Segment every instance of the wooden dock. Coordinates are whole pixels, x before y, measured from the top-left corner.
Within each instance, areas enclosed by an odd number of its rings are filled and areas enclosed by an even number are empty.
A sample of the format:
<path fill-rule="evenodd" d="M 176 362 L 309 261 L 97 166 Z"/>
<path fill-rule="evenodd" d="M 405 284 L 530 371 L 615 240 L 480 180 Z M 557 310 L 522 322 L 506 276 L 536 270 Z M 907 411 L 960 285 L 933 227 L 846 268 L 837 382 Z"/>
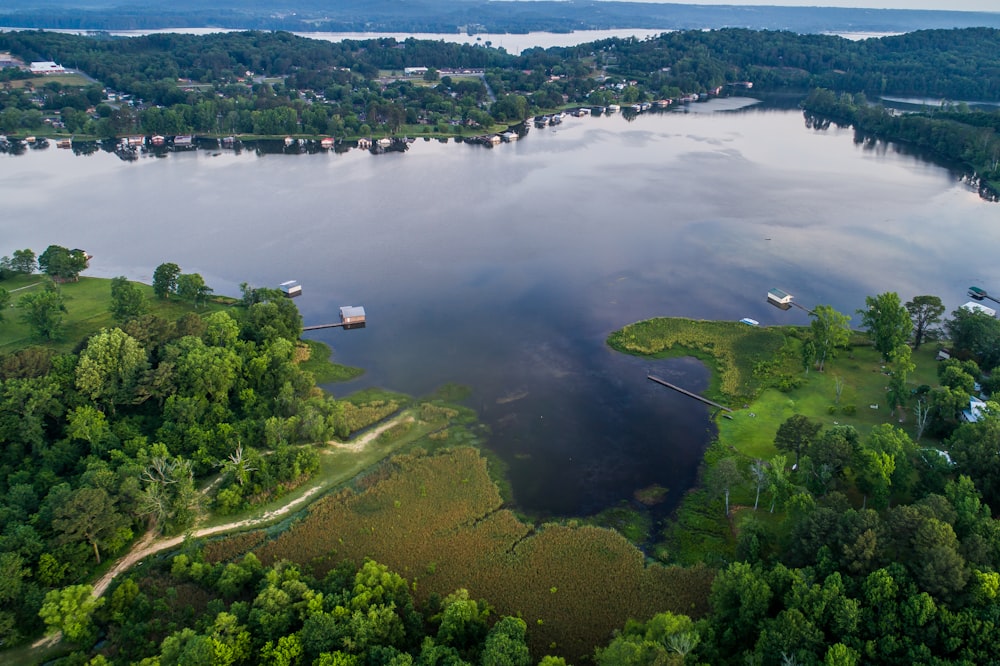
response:
<path fill-rule="evenodd" d="M 316 325 L 306 326 L 302 328 L 303 332 L 308 331 L 324 329 L 332 328 L 337 327 L 343 327 L 349 324 L 345 322 L 339 322 L 337 323 L 332 323 Z"/>
<path fill-rule="evenodd" d="M 714 407 L 718 408 L 727 412 L 732 412 L 732 409 L 675 385 L 662 379 L 652 375 L 647 375 L 647 379 L 674 390 L 684 395 L 697 400 Z"/>

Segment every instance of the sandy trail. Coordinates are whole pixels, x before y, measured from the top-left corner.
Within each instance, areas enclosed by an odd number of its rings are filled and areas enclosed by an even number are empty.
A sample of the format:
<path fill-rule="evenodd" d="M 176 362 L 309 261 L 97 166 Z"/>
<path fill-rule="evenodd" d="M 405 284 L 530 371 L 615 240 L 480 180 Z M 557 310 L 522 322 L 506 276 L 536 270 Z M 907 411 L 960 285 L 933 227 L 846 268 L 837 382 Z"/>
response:
<path fill-rule="evenodd" d="M 210 527 L 195 529 L 183 535 L 171 537 L 160 537 L 152 528 L 93 585 L 93 597 L 101 597 L 116 577 L 147 557 L 156 553 L 179 546 L 186 538 L 198 538 L 250 527 L 269 522 L 275 518 L 291 512 L 307 502 L 324 488 L 322 483 L 317 483 L 302 494 L 278 508 L 266 512 L 259 516 Z M 398 424 L 414 421 L 414 416 L 400 416 L 383 423 L 353 440 L 346 442 L 329 441 L 327 444 L 342 450 L 359 451 L 388 429 Z"/>

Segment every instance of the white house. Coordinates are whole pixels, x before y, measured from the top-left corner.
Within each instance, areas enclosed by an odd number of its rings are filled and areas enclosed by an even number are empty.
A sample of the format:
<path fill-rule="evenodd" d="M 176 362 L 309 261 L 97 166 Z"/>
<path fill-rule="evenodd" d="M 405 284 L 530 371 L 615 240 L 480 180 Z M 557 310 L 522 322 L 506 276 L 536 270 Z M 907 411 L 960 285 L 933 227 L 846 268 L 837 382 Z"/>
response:
<path fill-rule="evenodd" d="M 428 67 L 405 67 L 404 72 L 405 76 L 422 76 L 428 72 Z"/>
<path fill-rule="evenodd" d="M 51 61 L 30 62 L 30 71 L 34 74 L 60 74 L 65 73 L 65 69 L 60 65 Z"/>
<path fill-rule="evenodd" d="M 988 315 L 995 318 L 997 312 L 995 309 L 988 307 L 974 301 L 969 301 L 961 306 L 961 308 L 971 312 L 980 312 Z"/>

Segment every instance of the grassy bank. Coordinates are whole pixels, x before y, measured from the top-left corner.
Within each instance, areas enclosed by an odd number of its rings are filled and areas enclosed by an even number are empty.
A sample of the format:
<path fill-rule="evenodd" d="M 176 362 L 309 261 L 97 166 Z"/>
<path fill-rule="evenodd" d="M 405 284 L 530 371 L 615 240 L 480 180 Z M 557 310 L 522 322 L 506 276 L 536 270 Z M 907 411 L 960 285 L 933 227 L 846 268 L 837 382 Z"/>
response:
<path fill-rule="evenodd" d="M 8 353 L 35 344 L 42 344 L 61 352 L 70 352 L 84 339 L 103 328 L 117 326 L 109 311 L 111 279 L 88 277 L 80 277 L 78 281 L 60 284 L 59 288 L 65 302 L 66 309 L 63 332 L 57 339 L 50 341 L 41 340 L 33 335 L 30 327 L 19 320 L 18 300 L 25 295 L 44 288 L 46 278 L 41 275 L 19 275 L 0 282 L 0 286 L 11 293 L 11 302 L 0 325 L 0 353 Z M 146 297 L 150 313 L 173 321 L 190 312 L 200 314 L 228 307 L 235 300 L 218 297 L 197 310 L 192 304 L 175 298 L 164 300 L 155 297 L 151 286 L 140 283 L 134 283 Z"/>
<path fill-rule="evenodd" d="M 753 512 L 756 490 L 749 480 L 748 468 L 755 459 L 767 460 L 779 453 L 773 442 L 779 426 L 793 414 L 803 414 L 826 428 L 838 425 L 853 426 L 864 439 L 876 425 L 889 424 L 903 429 L 913 440 L 917 439 L 914 418 L 905 412 L 903 417 L 887 408 L 886 397 L 889 377 L 878 352 L 860 335 L 855 335 L 851 349 L 839 351 L 822 372 L 804 370 L 800 361 L 804 330 L 792 327 L 751 327 L 737 323 L 696 321 L 683 319 L 656 319 L 629 325 L 609 337 L 608 344 L 622 352 L 655 357 L 689 355 L 703 359 L 712 372 L 710 395 L 737 407 L 730 417 L 717 419 L 718 440 L 705 451 L 703 474 L 708 473 L 721 458 L 734 457 L 747 480 L 732 489 L 730 504 L 735 507 L 730 517 L 725 516 L 722 498 L 697 487 L 687 494 L 655 554 L 670 561 L 687 564 L 698 562 L 721 564 L 735 558 L 739 532 L 748 521 L 778 523 L 781 513 L 770 514 L 767 496 L 761 497 L 761 508 Z M 907 378 L 911 391 L 922 385 L 938 385 L 934 345 L 926 345 L 912 354 L 916 369 Z"/>

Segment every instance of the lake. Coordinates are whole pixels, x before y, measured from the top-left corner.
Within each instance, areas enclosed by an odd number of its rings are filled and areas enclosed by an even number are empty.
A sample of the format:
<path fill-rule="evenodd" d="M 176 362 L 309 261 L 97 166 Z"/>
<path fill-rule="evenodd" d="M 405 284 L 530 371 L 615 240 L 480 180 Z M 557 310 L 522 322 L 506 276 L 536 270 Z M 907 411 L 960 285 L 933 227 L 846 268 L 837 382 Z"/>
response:
<path fill-rule="evenodd" d="M 704 406 L 645 380 L 650 371 L 697 392 L 707 387 L 707 371 L 692 359 L 652 361 L 612 353 L 603 343 L 610 332 L 632 321 L 655 316 L 759 320 L 762 325 L 807 323 L 805 312 L 776 310 L 765 303 L 767 289 L 780 286 L 804 305 L 828 304 L 848 314 L 863 306 L 865 296 L 895 290 L 905 301 L 921 293 L 941 296 L 950 311 L 964 302 L 968 285 L 1000 290 L 1000 206 L 983 201 L 959 174 L 883 144 L 857 144 L 851 130 L 809 128 L 800 112 L 749 105 L 750 100 L 724 99 L 690 106 L 688 112 L 572 118 L 555 128 L 532 128 L 522 140 L 492 148 L 419 138 L 406 153 L 370 154 L 364 151 L 295 155 L 194 151 L 126 163 L 105 152 L 83 157 L 54 148 L 0 157 L 2 255 L 27 246 L 40 253 L 51 242 L 93 253 L 91 275 L 149 280 L 156 265 L 173 260 L 186 272 L 200 272 L 217 292 L 237 295 L 240 281 L 267 287 L 294 278 L 305 288 L 297 302 L 307 325 L 337 321 L 339 305 L 364 305 L 370 322 L 365 330 L 328 330 L 309 334 L 333 346 L 335 360 L 368 370 L 357 382 L 329 387 L 337 396 L 373 384 L 421 396 L 451 382 L 471 388 L 468 403 L 490 429 L 489 445 L 509 465 L 516 507 L 537 517 L 587 515 L 629 500 L 635 491 L 656 483 L 671 490 L 654 515 L 664 517 L 692 483 L 712 427 Z"/>

